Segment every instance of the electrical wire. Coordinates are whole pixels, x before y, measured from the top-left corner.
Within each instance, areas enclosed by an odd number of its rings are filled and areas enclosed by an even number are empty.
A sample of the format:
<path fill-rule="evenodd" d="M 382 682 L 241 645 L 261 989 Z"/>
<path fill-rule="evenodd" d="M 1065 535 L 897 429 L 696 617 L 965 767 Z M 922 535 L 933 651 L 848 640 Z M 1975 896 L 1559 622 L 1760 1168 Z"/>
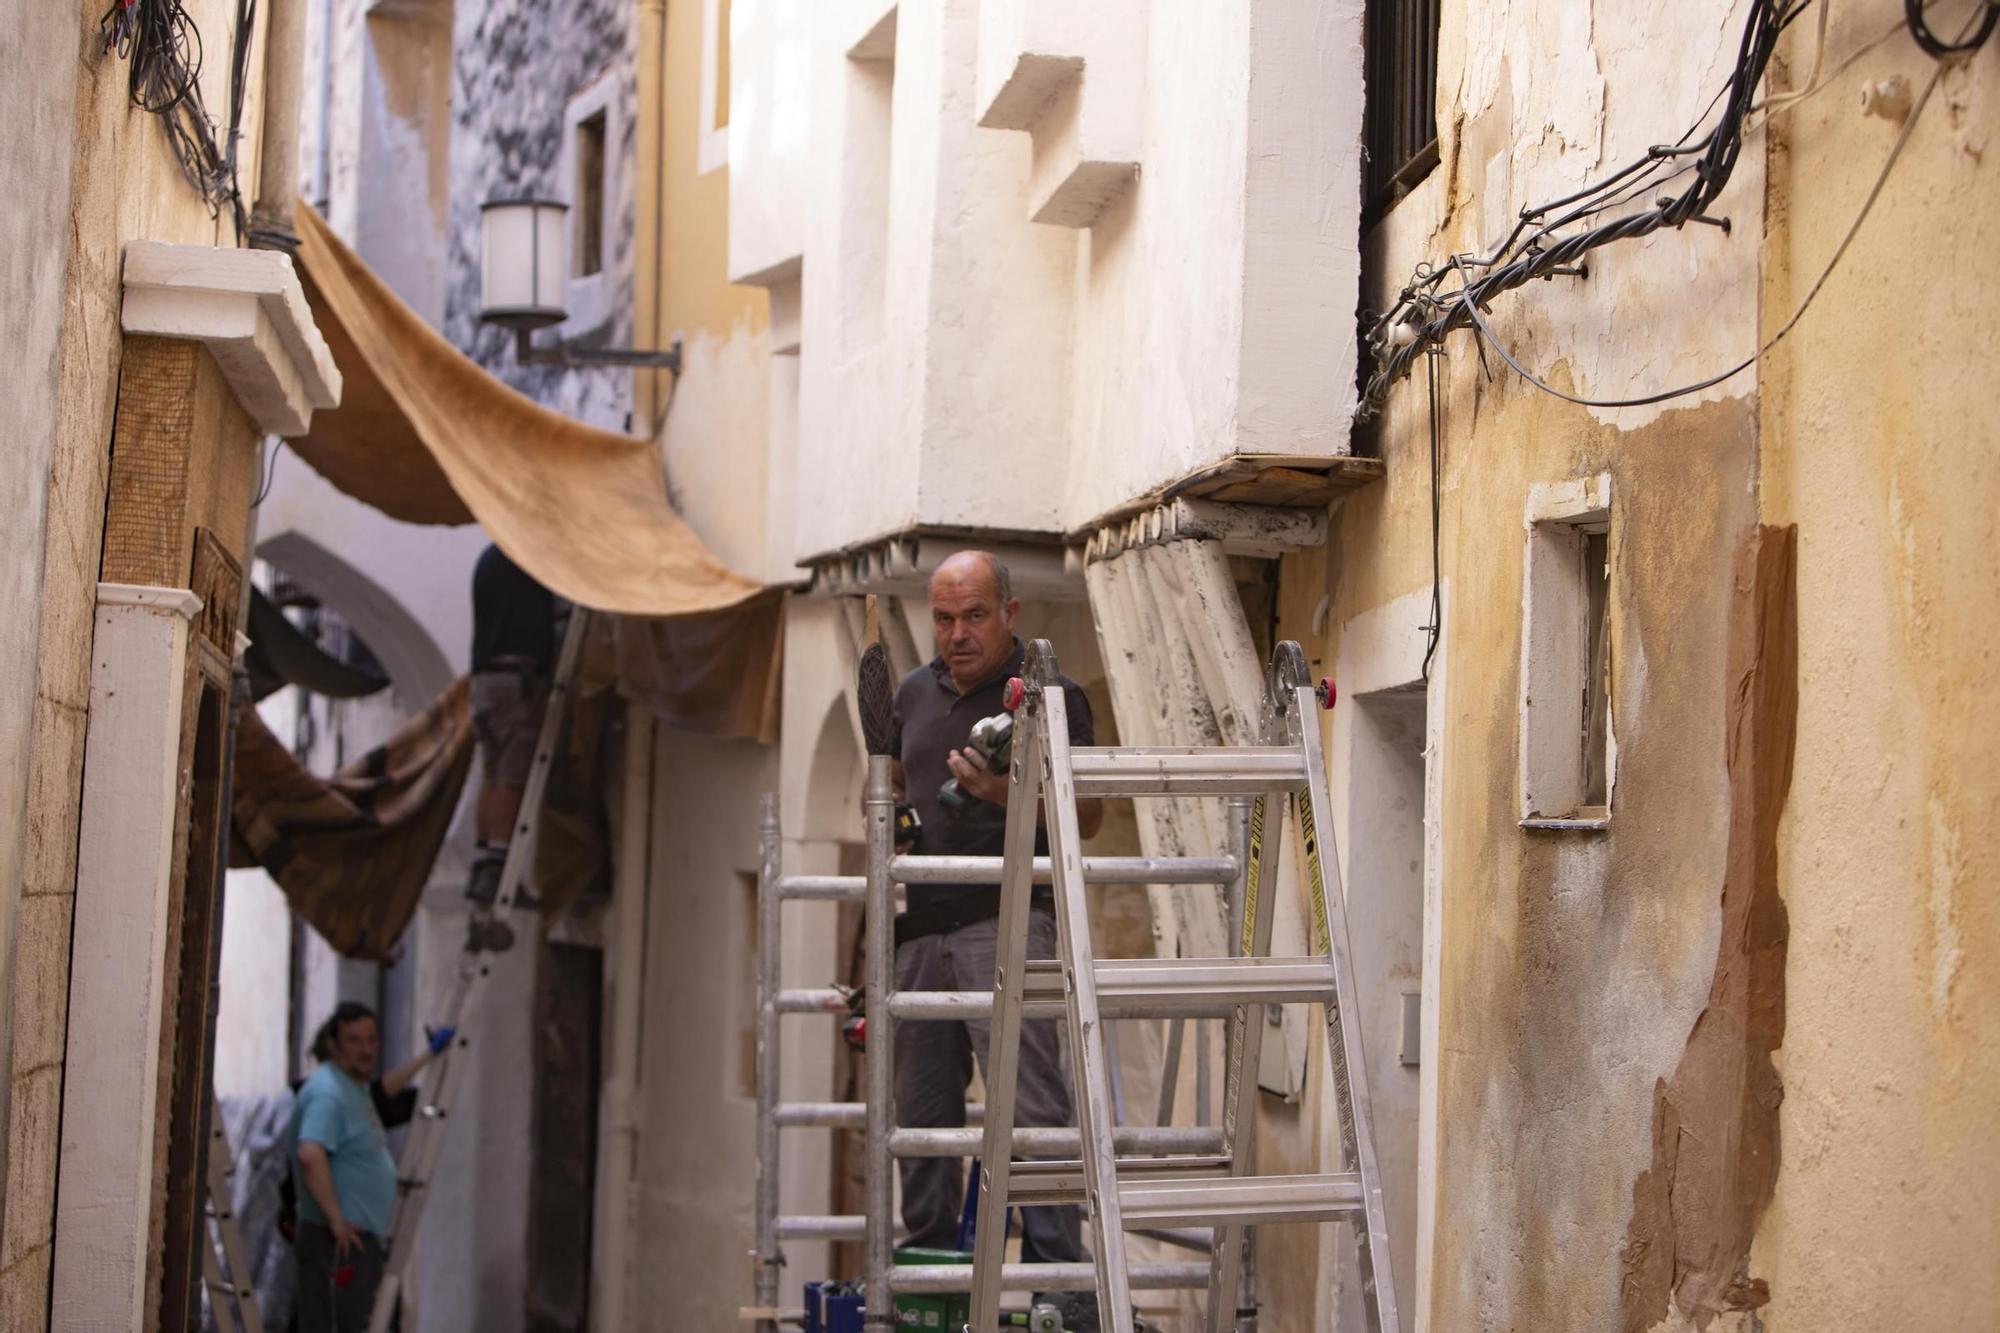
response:
<path fill-rule="evenodd" d="M 1917 96 L 1872 185 L 1845 234 L 1790 317 L 1748 357 L 1727 370 L 1691 384 L 1635 398 L 1623 399 L 1592 399 L 1573 395 L 1553 386 L 1528 371 L 1496 337 L 1476 304 L 1470 307 L 1470 317 L 1478 336 L 1498 353 L 1523 379 L 1542 391 L 1577 405 L 1605 408 L 1619 408 L 1649 405 L 1711 388 L 1754 366 L 1796 328 L 1847 252 L 1882 193 L 1947 65 L 1939 63 Z M 1963 51 L 1966 47 L 1954 45 L 1953 51 Z"/>
<path fill-rule="evenodd" d="M 1938 40 L 1924 22 L 1924 9 L 1936 0 L 1906 0 L 1906 19 L 1821 76 L 1830 0 L 1760 0 L 1746 22 L 1739 58 L 1729 82 L 1676 145 L 1657 148 L 1594 185 L 1548 204 L 1524 209 L 1512 232 L 1490 257 L 1455 256 L 1441 268 L 1422 263 L 1389 311 L 1374 322 L 1367 340 L 1379 366 L 1364 390 L 1361 416 L 1378 412 L 1390 387 L 1410 369 L 1416 355 L 1434 350 L 1452 330 L 1471 328 L 1481 349 L 1489 343 L 1516 372 L 1542 391 L 1579 405 L 1612 408 L 1649 405 L 1712 387 L 1751 367 L 1793 330 L 1836 268 L 1872 209 L 1942 73 L 1941 63 L 1908 114 L 1876 180 L 1841 242 L 1791 317 L 1745 360 L 1717 375 L 1678 388 L 1626 399 L 1589 399 L 1557 389 L 1527 371 L 1494 334 L 1487 318 L 1492 297 L 1538 278 L 1588 275 L 1583 256 L 1597 247 L 1698 220 L 1728 229 L 1728 219 L 1707 217 L 1707 209 L 1726 185 L 1745 138 L 1768 123 L 1771 115 L 1818 93 L 1865 52 L 1906 26 L 1922 48 L 1941 60 L 1977 50 L 2000 22 L 2000 0 L 1985 0 L 1953 42 Z M 1780 34 L 1816 2 L 1820 7 L 1812 74 L 1803 90 L 1758 101 L 1753 99 Z M 1680 194 L 1659 199 L 1652 209 L 1599 224 L 1584 232 L 1558 236 L 1560 229 L 1620 207 L 1650 190 L 1668 185 L 1692 169 L 1698 179 Z M 1726 96 L 1723 117 L 1696 142 L 1693 134 Z M 1692 158 L 1664 177 L 1656 175 L 1663 164 L 1685 157 Z M 1442 285 L 1455 274 L 1460 285 L 1453 290 Z M 1569 210 L 1552 221 L 1543 221 L 1559 208 Z"/>
<path fill-rule="evenodd" d="M 1513 230 L 1490 257 L 1456 256 L 1442 268 L 1422 265 L 1388 311 L 1377 319 L 1367 339 L 1379 365 L 1363 392 L 1362 414 L 1377 412 L 1390 387 L 1410 370 L 1417 355 L 1440 343 L 1453 331 L 1475 327 L 1493 298 L 1534 280 L 1586 274 L 1582 257 L 1600 246 L 1698 222 L 1727 225 L 1707 212 L 1729 181 L 1741 151 L 1744 126 L 1780 34 L 1817 0 L 1756 0 L 1746 21 L 1732 75 L 1694 124 L 1675 144 L 1658 146 L 1592 186 L 1550 203 L 1523 209 Z M 1695 179 L 1679 192 L 1663 196 L 1645 210 L 1599 222 L 1585 230 L 1564 234 L 1561 229 L 1618 206 L 1620 201 L 1666 185 L 1691 171 Z M 1696 134 L 1718 105 L 1722 111 L 1706 133 Z M 1455 274 L 1461 286 L 1449 290 L 1442 285 Z"/>
<path fill-rule="evenodd" d="M 1431 545 L 1433 571 L 1429 623 L 1425 626 L 1427 637 L 1420 678 L 1428 685 L 1432 661 L 1440 640 L 1442 627 L 1440 537 L 1441 511 L 1441 481 L 1440 476 L 1442 431 L 1439 413 L 1440 396 L 1438 362 L 1443 355 L 1441 347 L 1432 347 L 1427 353 L 1427 379 L 1429 392 Z"/>
<path fill-rule="evenodd" d="M 283 452 L 285 441 L 283 437 L 274 437 L 274 442 L 271 447 L 263 481 L 255 497 L 250 503 L 249 508 L 253 510 L 259 508 L 269 494 L 274 478 L 279 456 Z"/>
<path fill-rule="evenodd" d="M 229 206 L 240 235 L 245 221 L 237 181 L 235 142 L 239 132 L 245 91 L 249 35 L 255 0 L 238 0 L 232 59 L 231 115 L 227 151 L 217 141 L 214 122 L 206 110 L 199 83 L 205 57 L 200 32 L 180 0 L 115 0 L 100 21 L 104 52 L 129 60 L 129 96 L 134 106 L 158 116 L 183 177 L 202 197 L 213 218 Z"/>
<path fill-rule="evenodd" d="M 1986 0 L 1983 16 L 1978 16 L 1956 40 L 1949 42 L 1939 39 L 1928 26 L 1924 0 L 1905 0 L 1906 22 L 1913 38 L 1926 53 L 1937 59 L 1977 51 L 1990 37 L 2000 19 L 2000 5 L 1991 0 Z"/>

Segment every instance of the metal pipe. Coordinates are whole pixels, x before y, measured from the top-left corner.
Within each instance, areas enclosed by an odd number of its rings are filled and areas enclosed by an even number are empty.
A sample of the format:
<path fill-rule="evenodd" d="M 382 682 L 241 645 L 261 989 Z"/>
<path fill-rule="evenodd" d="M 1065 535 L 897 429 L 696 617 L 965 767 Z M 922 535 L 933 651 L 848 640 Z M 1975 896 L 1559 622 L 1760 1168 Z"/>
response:
<path fill-rule="evenodd" d="M 1213 1154 L 1221 1152 L 1222 1136 L 1219 1128 L 1185 1127 L 1162 1129 L 1155 1127 L 1123 1127 L 1113 1134 L 1114 1150 L 1121 1154 Z M 897 1157 L 963 1157 L 977 1155 L 982 1149 L 981 1131 L 970 1128 L 898 1128 L 891 1133 L 890 1152 Z M 1078 1131 L 1073 1127 L 1016 1128 L 1013 1132 L 1013 1153 L 1018 1157 L 1077 1157 L 1081 1152 Z"/>
<path fill-rule="evenodd" d="M 781 852 L 777 795 L 767 792 L 762 798 L 760 814 L 759 927 L 758 982 L 759 1003 L 756 1036 L 756 1093 L 758 1109 L 758 1164 L 754 1263 L 756 1305 L 768 1308 L 776 1304 L 784 1257 L 778 1241 L 780 1122 L 778 1115 L 781 1029 L 777 999 L 781 961 L 780 938 L 782 899 L 777 890 Z M 759 1319 L 756 1333 L 778 1333 L 775 1320 Z"/>
<path fill-rule="evenodd" d="M 895 1017 L 890 1003 L 894 982 L 893 880 L 892 875 L 894 801 L 888 755 L 869 756 L 863 806 L 867 853 L 866 950 L 867 955 L 865 1003 L 869 1021 L 867 1075 L 866 1211 L 865 1246 L 866 1290 L 863 1327 L 871 1333 L 889 1333 L 894 1327 L 889 1276 L 893 1258 L 893 1175 L 896 1166 L 888 1151 L 893 1115 Z"/>
<path fill-rule="evenodd" d="M 773 996 L 776 1012 L 786 1014 L 814 1014 L 845 1013 L 848 1008 L 848 997 L 843 991 L 831 988 L 782 989 Z"/>
<path fill-rule="evenodd" d="M 1095 1291 L 1096 1271 L 1093 1263 L 1064 1263 L 1005 1264 L 1000 1282 L 1003 1291 Z M 968 1291 L 972 1280 L 972 1264 L 956 1265 L 907 1265 L 890 1267 L 885 1277 L 893 1292 L 950 1294 Z M 1129 1266 L 1129 1285 L 1134 1289 L 1196 1289 L 1208 1285 L 1207 1263 L 1136 1263 Z"/>
<path fill-rule="evenodd" d="M 866 1123 L 866 1104 L 857 1102 L 810 1102 L 784 1103 L 776 1104 L 771 1114 L 776 1128 L 814 1128 L 863 1129 Z"/>
<path fill-rule="evenodd" d="M 1238 861 L 1225 857 L 1086 857 L 1083 861 L 1085 882 L 1101 884 L 1226 884 L 1240 877 Z M 1003 858 L 998 856 L 907 856 L 896 856 L 890 866 L 892 877 L 904 884 L 996 884 L 1002 876 Z M 1035 884 L 1049 884 L 1052 876 L 1049 857 L 1035 857 L 1033 874 Z"/>
<path fill-rule="evenodd" d="M 265 39 L 262 120 L 260 131 L 258 189 L 252 215 L 249 239 L 253 246 L 295 252 L 299 241 L 292 227 L 296 187 L 306 0 L 273 0 L 264 7 Z"/>
<path fill-rule="evenodd" d="M 774 1232 L 780 1240 L 856 1241 L 864 1239 L 869 1219 L 856 1215 L 793 1215 L 775 1217 Z"/>
<path fill-rule="evenodd" d="M 1185 1016 L 1177 1016 L 1169 1021 L 1160 1078 L 1159 1097 L 1155 1123 L 1163 1127 L 1171 1125 L 1177 1096 L 1177 1087 L 1183 1042 L 1188 1022 Z"/>
<path fill-rule="evenodd" d="M 777 897 L 789 900 L 865 901 L 867 882 L 864 876 L 807 876 L 796 875 L 781 877 L 776 883 Z"/>
<path fill-rule="evenodd" d="M 990 992 L 976 991 L 908 992 L 893 993 L 888 1010 L 898 1021 L 978 1021 L 990 1018 L 992 1002 Z M 1128 1001 L 1107 995 L 1101 1007 L 1102 1017 L 1108 1020 L 1161 1019 L 1182 1016 L 1203 1019 L 1218 1019 L 1228 1017 L 1234 1005 L 1220 1001 L 1161 1003 Z M 1060 998 L 1025 998 L 1022 1011 L 1025 1019 L 1061 1019 L 1067 1013 Z M 818 992 L 790 992 L 786 994 L 810 995 Z M 798 1012 L 818 1012 L 802 1007 Z"/>

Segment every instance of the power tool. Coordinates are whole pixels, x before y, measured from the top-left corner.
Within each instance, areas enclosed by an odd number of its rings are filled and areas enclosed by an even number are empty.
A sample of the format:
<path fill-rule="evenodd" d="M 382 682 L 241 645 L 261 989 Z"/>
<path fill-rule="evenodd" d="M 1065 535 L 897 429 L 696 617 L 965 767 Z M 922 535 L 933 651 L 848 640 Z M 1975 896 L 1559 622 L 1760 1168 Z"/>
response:
<path fill-rule="evenodd" d="M 994 774 L 1005 775 L 1010 762 L 1014 718 L 1011 713 L 1004 712 L 975 721 L 971 729 L 968 744 L 985 759 L 988 770 Z M 964 790 L 957 778 L 952 778 L 942 785 L 938 794 L 940 804 L 955 815 L 962 815 L 977 799 Z"/>

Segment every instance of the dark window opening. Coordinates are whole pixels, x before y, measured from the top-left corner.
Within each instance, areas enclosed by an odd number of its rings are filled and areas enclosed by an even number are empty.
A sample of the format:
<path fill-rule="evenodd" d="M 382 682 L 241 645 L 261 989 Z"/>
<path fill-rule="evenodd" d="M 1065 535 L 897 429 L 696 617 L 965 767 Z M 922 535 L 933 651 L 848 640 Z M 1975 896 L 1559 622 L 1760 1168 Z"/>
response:
<path fill-rule="evenodd" d="M 1582 705 L 1583 788 L 1582 805 L 1599 809 L 1608 806 L 1609 654 L 1607 623 L 1609 571 L 1608 564 L 1608 528 L 1585 528 L 1582 533 L 1582 579 L 1585 592 L 1586 667 Z"/>
<path fill-rule="evenodd" d="M 1441 0 L 1368 0 L 1366 5 L 1363 222 L 1365 226 L 1377 219 L 1426 176 L 1438 161 L 1436 120 L 1437 50 Z"/>
<path fill-rule="evenodd" d="M 601 110 L 577 122 L 575 144 L 575 277 L 590 277 L 603 270 L 603 235 L 606 149 L 606 113 Z"/>

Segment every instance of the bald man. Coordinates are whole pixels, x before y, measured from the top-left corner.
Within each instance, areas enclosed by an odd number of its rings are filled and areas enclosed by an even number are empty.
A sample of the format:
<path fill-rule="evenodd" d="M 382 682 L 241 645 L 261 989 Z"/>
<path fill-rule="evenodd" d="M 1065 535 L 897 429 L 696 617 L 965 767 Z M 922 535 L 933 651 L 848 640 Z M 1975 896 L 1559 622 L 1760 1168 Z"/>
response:
<path fill-rule="evenodd" d="M 922 818 L 915 854 L 999 856 L 1004 852 L 1008 775 L 991 772 L 968 740 L 973 723 L 1003 711 L 1005 682 L 1022 672 L 1024 648 L 1014 631 L 1020 610 L 1006 566 L 988 551 L 962 551 L 940 564 L 928 587 L 937 657 L 904 678 L 897 691 L 895 750 L 901 787 Z M 995 966 L 999 886 L 909 885 L 906 911 L 897 920 L 896 986 L 904 991 L 991 990 Z M 897 1122 L 906 1127 L 962 1127 L 974 1058 L 984 1070 L 990 1033 L 987 1021 L 898 1023 L 894 1039 Z M 906 1158 L 899 1162 L 909 1245 L 955 1249 L 962 1204 L 962 1166 L 952 1159 Z M 1017 1086 L 1017 1124 L 1028 1128 L 1073 1125 L 1069 1090 L 1061 1074 L 1057 1023 L 1040 1019 L 1023 1024 Z M 1085 1259 L 1076 1207 L 1023 1209 L 1022 1262 L 1073 1262 Z M 1056 934 L 1049 889 L 1036 889 L 1029 926 L 1029 958 L 1055 957 Z M 1064 677 L 1069 737 L 1072 745 L 1093 744 L 1092 710 L 1080 686 Z M 1079 830 L 1089 838 L 1102 823 L 1101 801 L 1079 802 Z M 962 810 L 947 809 L 938 790 L 953 777 L 971 799 Z M 1047 854 L 1046 833 L 1038 835 L 1037 852 Z"/>

